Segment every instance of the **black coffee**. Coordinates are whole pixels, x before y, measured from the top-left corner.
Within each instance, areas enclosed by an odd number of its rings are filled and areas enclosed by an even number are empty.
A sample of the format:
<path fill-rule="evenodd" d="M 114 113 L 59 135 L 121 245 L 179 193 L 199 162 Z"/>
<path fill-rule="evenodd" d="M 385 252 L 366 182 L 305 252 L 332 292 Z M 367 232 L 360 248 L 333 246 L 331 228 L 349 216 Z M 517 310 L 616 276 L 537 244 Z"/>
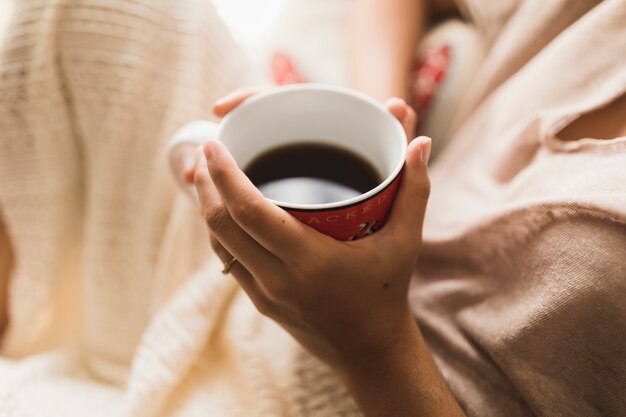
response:
<path fill-rule="evenodd" d="M 352 198 L 369 191 L 381 183 L 382 177 L 370 163 L 353 152 L 337 146 L 310 142 L 303 142 L 272 149 L 256 157 L 243 171 L 265 196 L 272 199 L 289 203 L 316 204 L 330 203 Z"/>

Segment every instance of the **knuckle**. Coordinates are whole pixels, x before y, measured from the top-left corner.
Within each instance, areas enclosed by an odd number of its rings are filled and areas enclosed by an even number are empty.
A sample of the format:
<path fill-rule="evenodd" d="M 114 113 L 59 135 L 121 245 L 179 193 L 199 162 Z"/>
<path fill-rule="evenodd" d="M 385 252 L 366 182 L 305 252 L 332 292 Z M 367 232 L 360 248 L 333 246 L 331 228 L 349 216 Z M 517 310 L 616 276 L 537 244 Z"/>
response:
<path fill-rule="evenodd" d="M 379 261 L 382 263 L 386 262 L 390 259 L 401 259 L 399 260 L 414 259 L 417 263 L 417 256 L 421 247 L 421 238 L 422 234 L 421 229 L 402 227 L 397 227 L 393 230 L 394 234 L 388 236 L 389 240 L 388 246 L 390 249 L 390 256 L 386 256 Z"/>
<path fill-rule="evenodd" d="M 288 301 L 293 300 L 295 294 L 292 289 L 291 285 L 289 285 L 288 281 L 280 279 L 276 279 L 269 283 L 266 283 L 265 286 L 268 294 L 274 301 L 279 302 L 284 302 Z"/>
<path fill-rule="evenodd" d="M 240 224 L 244 226 L 254 224 L 258 218 L 260 211 L 259 203 L 256 201 L 251 199 L 247 199 L 238 204 L 234 211 L 233 215 L 238 224 Z"/>
<path fill-rule="evenodd" d="M 195 185 L 200 187 L 204 187 L 210 184 L 211 182 L 211 178 L 208 172 L 199 170 L 194 173 L 193 181 Z"/>
<path fill-rule="evenodd" d="M 219 202 L 211 206 L 206 210 L 205 215 L 205 221 L 208 227 L 213 231 L 217 231 L 222 229 L 228 221 L 230 217 L 227 209 L 223 203 Z"/>
<path fill-rule="evenodd" d="M 430 197 L 431 189 L 431 184 L 429 179 L 427 178 L 426 178 L 423 183 L 422 188 L 423 195 L 426 199 Z"/>
<path fill-rule="evenodd" d="M 428 177 L 424 177 L 417 183 L 413 191 L 416 197 L 421 200 L 428 200 L 430 196 L 431 189 L 431 185 Z"/>
<path fill-rule="evenodd" d="M 228 171 L 226 167 L 225 167 L 223 163 L 217 163 L 217 161 L 212 164 L 212 166 L 210 174 L 210 178 L 216 185 L 225 183 L 228 176 Z"/>
<path fill-rule="evenodd" d="M 211 236 L 210 241 L 211 246 L 216 255 L 223 261 L 226 261 L 231 259 L 232 257 L 230 253 L 220 244 L 218 240 Z"/>
<path fill-rule="evenodd" d="M 251 297 L 252 302 L 259 313 L 263 315 L 268 317 L 272 317 L 274 310 L 272 302 L 266 298 L 260 295 L 256 295 Z"/>

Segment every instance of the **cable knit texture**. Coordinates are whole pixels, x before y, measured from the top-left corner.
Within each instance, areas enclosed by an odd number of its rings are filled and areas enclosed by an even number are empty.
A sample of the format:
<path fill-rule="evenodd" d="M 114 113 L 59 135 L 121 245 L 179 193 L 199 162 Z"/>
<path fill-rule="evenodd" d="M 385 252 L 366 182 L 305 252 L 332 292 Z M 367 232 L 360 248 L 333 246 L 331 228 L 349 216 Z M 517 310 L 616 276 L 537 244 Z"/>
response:
<path fill-rule="evenodd" d="M 163 147 L 172 132 L 190 120 L 208 118 L 210 105 L 220 95 L 247 82 L 248 66 L 208 0 L 19 0 L 0 55 L 0 205 L 17 260 L 10 282 L 10 327 L 3 340 L 0 363 L 0 413 L 1 417 L 144 416 L 258 416 L 329 417 L 362 415 L 331 370 L 300 348 L 279 326 L 259 315 L 233 280 L 220 274 L 221 263 L 211 254 L 200 215 L 170 177 Z M 424 245 L 410 294 L 413 309 L 438 364 L 458 400 L 470 416 L 625 416 L 626 339 L 626 262 L 626 139 L 562 141 L 557 132 L 577 117 L 607 104 L 626 92 L 626 71 L 621 57 L 626 56 L 626 2 L 619 0 L 502 1 L 492 10 L 493 0 L 467 0 L 464 4 L 492 45 L 451 143 L 432 170 L 433 191 L 425 226 Z"/>

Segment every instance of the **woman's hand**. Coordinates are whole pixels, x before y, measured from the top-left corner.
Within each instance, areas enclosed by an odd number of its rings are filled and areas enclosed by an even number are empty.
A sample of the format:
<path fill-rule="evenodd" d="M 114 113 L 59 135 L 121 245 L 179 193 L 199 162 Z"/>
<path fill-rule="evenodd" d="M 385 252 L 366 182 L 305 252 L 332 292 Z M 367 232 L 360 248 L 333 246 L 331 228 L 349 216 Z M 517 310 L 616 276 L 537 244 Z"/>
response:
<path fill-rule="evenodd" d="M 260 312 L 278 322 L 309 351 L 332 366 L 342 378 L 366 415 L 381 415 L 378 410 L 397 411 L 394 415 L 413 415 L 415 399 L 423 400 L 423 396 L 414 396 L 411 388 L 415 386 L 427 398 L 431 398 L 432 376 L 438 374 L 409 309 L 407 295 L 410 278 L 420 249 L 423 221 L 430 189 L 427 168 L 431 139 L 422 137 L 410 142 L 403 178 L 386 226 L 375 234 L 361 240 L 349 242 L 337 241 L 310 228 L 267 200 L 238 167 L 226 148 L 219 142 L 210 140 L 199 150 L 194 171 L 186 174 L 189 180 L 193 177 L 200 200 L 202 213 L 210 230 L 212 246 L 225 265 L 235 258 L 230 271 Z M 387 104 L 389 109 L 403 124 L 407 131 L 413 131 L 416 115 L 402 100 L 392 99 Z M 235 94 L 217 103 L 213 111 L 219 116 L 224 116 L 250 94 Z M 390 394 L 390 388 L 408 401 L 384 401 L 377 398 L 383 393 Z M 429 381 L 412 381 L 407 378 L 421 378 L 428 375 Z M 427 372 L 414 372 L 423 367 Z"/>
<path fill-rule="evenodd" d="M 426 163 L 430 148 L 430 139 L 421 138 L 410 143 L 406 167 L 401 186 L 387 225 L 373 236 L 355 242 L 340 242 L 309 228 L 275 205 L 267 201 L 239 168 L 224 146 L 215 140 L 207 142 L 196 166 L 194 177 L 203 213 L 210 230 L 213 247 L 224 264 L 234 257 L 238 260 L 230 270 L 260 312 L 277 321 L 311 352 L 338 369 L 351 361 L 382 354 L 395 346 L 413 323 L 407 302 L 408 284 L 421 244 L 421 231 L 429 190 Z M 415 122 L 414 112 L 400 100 L 392 100 L 389 106 L 409 130 Z M 215 109 L 217 114 L 224 115 L 242 101 L 239 95 L 219 102 Z"/>

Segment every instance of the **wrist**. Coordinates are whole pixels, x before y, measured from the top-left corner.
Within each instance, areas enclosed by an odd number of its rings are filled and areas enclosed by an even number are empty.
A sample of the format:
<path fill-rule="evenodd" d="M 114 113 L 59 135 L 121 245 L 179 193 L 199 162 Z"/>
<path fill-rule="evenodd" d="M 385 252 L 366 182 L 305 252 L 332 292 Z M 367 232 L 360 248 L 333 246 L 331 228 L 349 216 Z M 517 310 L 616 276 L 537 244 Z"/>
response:
<path fill-rule="evenodd" d="M 353 379 L 359 379 L 368 376 L 375 376 L 382 379 L 387 375 L 391 376 L 396 375 L 398 370 L 405 370 L 407 363 L 414 363 L 416 358 L 420 358 L 428 351 L 420 331 L 412 316 L 409 316 L 397 327 L 393 334 L 387 336 L 387 340 L 378 348 L 365 350 L 348 356 L 342 362 L 337 370 L 341 377 L 347 382 Z"/>
<path fill-rule="evenodd" d="M 412 321 L 412 326 L 405 328 L 406 334 L 387 350 L 376 357 L 360 358 L 351 361 L 339 371 L 342 381 L 365 415 L 374 417 L 392 415 L 431 417 L 429 416 L 463 417 L 464 414 L 438 369 L 416 323 Z"/>

